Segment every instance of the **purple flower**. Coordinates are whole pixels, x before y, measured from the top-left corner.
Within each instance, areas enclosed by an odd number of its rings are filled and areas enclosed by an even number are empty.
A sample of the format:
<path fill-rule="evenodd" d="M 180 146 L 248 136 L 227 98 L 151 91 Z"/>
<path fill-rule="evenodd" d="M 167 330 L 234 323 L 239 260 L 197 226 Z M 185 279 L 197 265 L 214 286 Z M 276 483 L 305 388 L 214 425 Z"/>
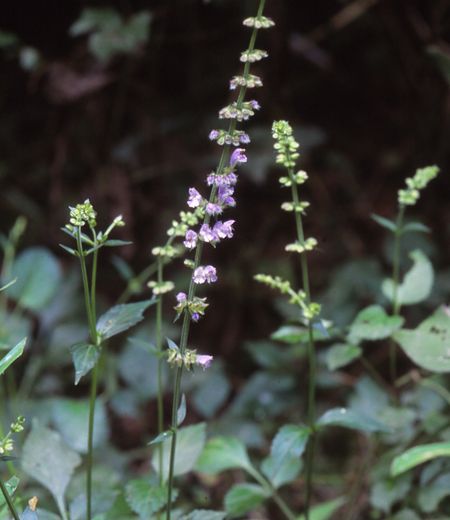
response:
<path fill-rule="evenodd" d="M 191 317 L 191 319 L 193 322 L 197 322 L 198 321 L 200 317 L 199 313 L 193 313 Z"/>
<path fill-rule="evenodd" d="M 229 185 L 234 186 L 237 182 L 237 175 L 234 173 L 229 173 L 227 177 L 227 181 Z"/>
<path fill-rule="evenodd" d="M 204 270 L 202 267 L 198 267 L 194 272 L 192 278 L 195 284 L 201 284 L 205 283 L 206 279 Z"/>
<path fill-rule="evenodd" d="M 205 355 L 197 355 L 196 358 L 196 363 L 203 367 L 203 371 L 211 365 L 211 361 L 213 360 L 213 356 Z"/>
<path fill-rule="evenodd" d="M 250 137 L 248 135 L 244 133 L 240 138 L 240 142 L 243 144 L 247 144 L 250 143 Z"/>
<path fill-rule="evenodd" d="M 218 198 L 219 204 L 227 206 L 233 206 L 236 204 L 234 198 L 230 197 L 234 192 L 234 188 L 226 185 L 223 185 L 219 187 L 218 194 Z"/>
<path fill-rule="evenodd" d="M 261 108 L 257 101 L 253 100 L 254 101 L 251 101 L 252 108 L 255 110 L 259 110 Z"/>
<path fill-rule="evenodd" d="M 218 214 L 222 213 L 222 209 L 219 205 L 211 203 L 208 203 L 205 208 L 207 213 L 212 216 L 218 215 Z"/>
<path fill-rule="evenodd" d="M 208 186 L 212 186 L 214 184 L 215 180 L 215 173 L 213 172 L 207 176 L 207 182 Z"/>
<path fill-rule="evenodd" d="M 247 161 L 247 157 L 242 153 L 245 152 L 245 149 L 237 148 L 233 153 L 230 160 L 230 166 L 234 167 L 236 165 Z"/>
<path fill-rule="evenodd" d="M 209 135 L 209 139 L 212 140 L 214 140 L 218 138 L 219 134 L 217 131 L 218 130 L 212 130 Z"/>
<path fill-rule="evenodd" d="M 214 241 L 217 237 L 210 228 L 209 224 L 203 224 L 199 232 L 200 238 L 205 242 L 210 242 Z"/>
<path fill-rule="evenodd" d="M 230 220 L 223 223 L 219 221 L 214 225 L 213 232 L 220 238 L 227 238 L 225 237 L 231 238 L 233 235 L 233 229 L 232 227 L 235 221 L 234 220 Z"/>
<path fill-rule="evenodd" d="M 187 203 L 191 208 L 195 208 L 199 206 L 202 202 L 202 198 L 198 191 L 194 188 L 190 188 L 189 190 L 189 194 L 190 196 Z"/>
<path fill-rule="evenodd" d="M 197 237 L 198 237 L 197 233 L 192 230 L 188 230 L 186 233 L 185 238 L 186 239 L 183 243 L 186 248 L 191 249 L 195 248 L 197 244 Z"/>
<path fill-rule="evenodd" d="M 212 283 L 217 281 L 216 270 L 213 266 L 209 265 L 204 268 L 204 274 L 205 278 L 208 283 Z"/>
<path fill-rule="evenodd" d="M 176 295 L 176 297 L 177 301 L 181 304 L 186 302 L 187 300 L 187 295 L 185 293 L 181 292 Z"/>

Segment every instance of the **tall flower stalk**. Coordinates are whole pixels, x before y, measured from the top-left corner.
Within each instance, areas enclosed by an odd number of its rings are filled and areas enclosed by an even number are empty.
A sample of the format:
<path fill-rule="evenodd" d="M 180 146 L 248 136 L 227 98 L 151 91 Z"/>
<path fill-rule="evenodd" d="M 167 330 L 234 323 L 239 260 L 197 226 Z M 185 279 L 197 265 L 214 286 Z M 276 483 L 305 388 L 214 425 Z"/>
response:
<path fill-rule="evenodd" d="M 206 299 L 196 296 L 197 286 L 216 282 L 218 278 L 216 268 L 211 265 L 202 265 L 203 244 L 207 243 L 214 246 L 223 239 L 232 237 L 234 220 L 219 220 L 224 210 L 235 205 L 233 194 L 237 180 L 236 169 L 239 164 L 246 162 L 245 149 L 239 147 L 250 142 L 250 138 L 244 131 L 236 130 L 237 123 L 249 119 L 260 107 L 256 100 L 244 101 L 247 89 L 262 86 L 261 78 L 250 74 L 250 64 L 260 60 L 268 55 L 266 51 L 254 49 L 258 29 L 271 27 L 275 24 L 263 15 L 265 0 L 260 0 L 257 16 L 245 19 L 243 24 L 253 29 L 249 46 L 241 55 L 240 61 L 245 64 L 242 75 L 234 77 L 230 82 L 230 90 L 240 89 L 236 100 L 219 111 L 219 118 L 231 120 L 228 130 L 212 130 L 209 137 L 224 148 L 216 171 L 211 172 L 207 178 L 207 184 L 211 189 L 209 197 L 205 198 L 194 188 L 190 188 L 189 193 L 188 206 L 194 210 L 195 217 L 202 223 L 197 232 L 188 224 L 184 236 L 184 244 L 187 249 L 195 251 L 194 260 L 186 260 L 185 264 L 193 270 L 187 294 L 181 292 L 177 294 L 177 304 L 175 308 L 179 317 L 183 316 L 179 347 L 169 342 L 169 361 L 176 369 L 172 409 L 171 430 L 172 441 L 170 454 L 166 519 L 170 520 L 177 436 L 178 429 L 184 417 L 185 407 L 180 395 L 180 391 L 183 368 L 191 369 L 193 364 L 201 365 L 204 369 L 210 365 L 213 356 L 205 355 L 197 355 L 196 351 L 187 348 L 189 329 L 192 321 L 196 322 L 204 313 L 207 306 Z M 232 145 L 237 148 L 230 155 Z M 172 228 L 172 233 L 180 232 Z"/>
<path fill-rule="evenodd" d="M 297 232 L 297 239 L 294 243 L 286 245 L 286 251 L 299 253 L 302 276 L 303 290 L 296 291 L 292 289 L 289 281 L 283 280 L 279 277 L 273 277 L 266 275 L 256 275 L 255 279 L 281 291 L 291 297 L 290 302 L 300 307 L 301 317 L 308 330 L 309 383 L 308 398 L 308 416 L 309 438 L 306 451 L 306 484 L 305 517 L 308 520 L 311 499 L 312 481 L 312 474 L 315 440 L 315 402 L 316 380 L 316 363 L 313 333 L 313 322 L 320 323 L 318 316 L 320 309 L 319 305 L 311 301 L 311 295 L 307 259 L 307 252 L 313 249 L 318 244 L 315 238 L 305 238 L 302 220 L 302 216 L 310 203 L 300 201 L 298 193 L 298 186 L 304 183 L 308 177 L 305 171 L 294 172 L 296 160 L 299 156 L 297 150 L 299 146 L 292 135 L 292 127 L 285 121 L 274 122 L 272 129 L 273 138 L 277 141 L 274 146 L 277 152 L 276 162 L 283 165 L 287 170 L 288 176 L 280 177 L 280 182 L 283 187 L 291 187 L 292 202 L 286 202 L 281 205 L 283 210 L 294 213 Z"/>

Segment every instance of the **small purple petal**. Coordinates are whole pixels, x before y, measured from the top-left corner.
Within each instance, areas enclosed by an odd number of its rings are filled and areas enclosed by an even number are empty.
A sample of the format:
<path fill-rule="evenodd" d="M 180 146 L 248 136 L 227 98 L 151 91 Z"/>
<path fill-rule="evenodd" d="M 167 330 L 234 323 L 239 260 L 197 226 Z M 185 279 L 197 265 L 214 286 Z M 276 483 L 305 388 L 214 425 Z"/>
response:
<path fill-rule="evenodd" d="M 190 188 L 189 190 L 189 194 L 190 196 L 187 203 L 191 208 L 195 208 L 199 206 L 202 202 L 202 198 L 198 191 L 194 188 Z"/>
<path fill-rule="evenodd" d="M 195 284 L 201 284 L 205 283 L 206 279 L 204 270 L 202 267 L 198 267 L 194 272 L 192 278 Z"/>
<path fill-rule="evenodd" d="M 186 233 L 185 238 L 186 239 L 183 243 L 186 248 L 191 249 L 195 248 L 197 244 L 197 237 L 198 237 L 197 233 L 192 230 L 188 230 Z"/>
<path fill-rule="evenodd" d="M 233 153 L 230 160 L 230 164 L 232 167 L 236 166 L 236 165 L 247 161 L 247 157 L 242 153 L 245 152 L 245 149 L 237 148 Z"/>
<path fill-rule="evenodd" d="M 205 355 L 197 355 L 196 358 L 196 363 L 203 367 L 203 371 L 207 368 L 211 366 L 211 361 L 213 360 L 213 356 Z"/>
<path fill-rule="evenodd" d="M 204 268 L 204 274 L 205 278 L 208 283 L 212 283 L 217 281 L 216 270 L 213 266 L 209 265 Z"/>
<path fill-rule="evenodd" d="M 209 139 L 212 140 L 214 140 L 218 138 L 219 134 L 217 131 L 218 130 L 212 130 L 209 135 Z"/>
<path fill-rule="evenodd" d="M 187 300 L 187 295 L 185 293 L 181 292 L 176 295 L 177 302 L 178 301 L 180 303 L 185 303 Z"/>
<path fill-rule="evenodd" d="M 209 224 L 203 224 L 199 232 L 200 238 L 205 242 L 211 242 L 215 240 L 216 236 L 210 228 Z"/>

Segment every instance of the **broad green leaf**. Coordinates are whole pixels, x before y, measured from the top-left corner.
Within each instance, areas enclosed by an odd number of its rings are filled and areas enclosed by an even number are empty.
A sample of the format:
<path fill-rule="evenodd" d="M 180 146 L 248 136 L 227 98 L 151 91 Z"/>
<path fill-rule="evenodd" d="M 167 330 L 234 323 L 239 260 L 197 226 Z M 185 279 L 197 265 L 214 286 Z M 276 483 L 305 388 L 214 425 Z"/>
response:
<path fill-rule="evenodd" d="M 309 520 L 328 520 L 334 513 L 334 512 L 346 502 L 346 497 L 340 497 L 318 505 L 311 508 L 309 514 Z M 295 520 L 305 520 L 305 515 L 301 515 Z"/>
<path fill-rule="evenodd" d="M 205 510 L 195 510 L 187 515 L 183 515 L 179 520 L 224 520 L 226 516 L 226 513 L 221 511 Z"/>
<path fill-rule="evenodd" d="M 376 304 L 368 307 L 360 311 L 351 325 L 348 338 L 350 342 L 357 343 L 362 340 L 376 340 L 388 338 L 393 332 L 401 327 L 405 319 L 400 316 L 388 316 L 384 308 Z"/>
<path fill-rule="evenodd" d="M 302 460 L 297 458 L 285 460 L 283 464 L 276 469 L 273 457 L 268 457 L 262 462 L 261 469 L 265 475 L 270 481 L 274 487 L 276 489 L 295 480 L 299 474 L 303 466 Z"/>
<path fill-rule="evenodd" d="M 280 428 L 273 440 L 271 447 L 271 457 L 273 458 L 275 465 L 275 469 L 279 469 L 283 465 L 289 460 L 301 457 L 305 449 L 310 432 L 309 428 L 303 425 L 299 426 L 295 425 L 285 425 Z"/>
<path fill-rule="evenodd" d="M 193 469 L 197 462 L 205 446 L 206 438 L 206 423 L 199 423 L 199 424 L 179 429 L 177 434 L 176 447 L 176 452 L 174 468 L 174 475 L 178 476 L 186 473 Z M 166 482 L 169 473 L 170 453 L 173 437 L 163 441 L 163 478 Z M 157 449 L 152 458 L 152 464 L 155 471 L 158 471 L 159 465 L 159 455 Z"/>
<path fill-rule="evenodd" d="M 450 456 L 450 442 L 443 442 L 439 443 L 435 443 L 414 447 L 408 450 L 394 459 L 391 465 L 391 475 L 396 476 L 418 465 L 438 457 L 446 456 L 446 457 Z"/>
<path fill-rule="evenodd" d="M 126 500 L 131 509 L 140 516 L 141 520 L 147 520 L 151 515 L 164 507 L 167 501 L 167 487 L 153 487 L 148 481 L 142 480 L 132 480 L 127 485 L 125 491 Z M 175 489 L 172 495 L 172 501 L 175 500 L 178 493 Z"/>
<path fill-rule="evenodd" d="M 42 310 L 49 304 L 58 289 L 62 276 L 62 271 L 58 260 L 50 251 L 43 247 L 32 247 L 21 252 L 14 263 L 12 271 L 12 278 L 18 278 L 17 282 L 9 289 L 9 295 L 14 299 L 20 302 L 23 307 L 36 311 Z"/>
<path fill-rule="evenodd" d="M 113 307 L 107 311 L 104 315 L 99 318 L 96 329 L 103 341 L 128 329 L 143 319 L 143 312 L 150 306 L 156 303 L 157 299 L 153 299 L 137 303 L 125 304 L 121 304 Z"/>
<path fill-rule="evenodd" d="M 333 371 L 337 369 L 345 366 L 357 359 L 362 355 L 362 349 L 358 346 L 342 343 L 341 344 L 337 344 L 330 347 L 327 352 L 326 359 L 328 370 Z"/>
<path fill-rule="evenodd" d="M 16 476 L 12 476 L 6 483 L 5 481 L 5 486 L 7 490 L 9 496 L 12 496 L 16 490 L 18 485 L 20 481 L 19 480 Z M 5 498 L 3 494 L 4 493 L 0 493 L 0 505 L 3 505 L 5 502 Z"/>
<path fill-rule="evenodd" d="M 84 342 L 78 342 L 71 346 L 69 350 L 71 352 L 75 369 L 75 385 L 77 385 L 82 377 L 88 373 L 96 364 L 101 354 L 101 346 L 94 345 Z"/>
<path fill-rule="evenodd" d="M 32 429 L 25 442 L 23 448 L 22 466 L 24 471 L 29 475 L 38 481 L 51 492 L 60 509 L 66 510 L 64 497 L 66 489 L 72 477 L 74 469 L 81 464 L 81 456 L 63 443 L 62 443 L 60 435 L 56 432 L 40 425 L 37 421 L 33 421 Z"/>
<path fill-rule="evenodd" d="M 317 422 L 317 426 L 321 428 L 330 425 L 341 426 L 346 428 L 370 432 L 382 431 L 383 432 L 390 432 L 389 428 L 374 419 L 354 410 L 343 408 L 335 408 L 330 410 L 329 410 L 322 415 Z"/>
<path fill-rule="evenodd" d="M 252 467 L 245 447 L 240 440 L 233 438 L 217 437 L 207 442 L 206 446 L 197 462 L 197 470 L 203 473 L 210 474 L 216 474 L 229 469 L 241 468 L 245 470 Z"/>
<path fill-rule="evenodd" d="M 383 227 L 395 233 L 397 228 L 396 223 L 388 219 L 372 213 L 371 218 Z"/>
<path fill-rule="evenodd" d="M 403 281 L 398 287 L 397 296 L 398 302 L 402 305 L 411 305 L 424 301 L 430 294 L 434 279 L 434 271 L 431 263 L 421 250 L 417 249 L 409 254 L 414 263 L 410 270 L 405 275 Z M 385 279 L 382 285 L 383 294 L 392 302 L 394 298 L 394 284 L 392 279 Z"/>
<path fill-rule="evenodd" d="M 450 330 L 450 307 L 440 306 L 434 313 L 434 314 L 422 322 L 416 329 L 412 330 L 403 329 L 395 332 L 393 335 L 394 340 L 399 344 L 407 355 L 419 366 L 430 371 L 443 373 L 450 372 L 450 354 L 449 350 Z"/>
<path fill-rule="evenodd" d="M 421 520 L 419 516 L 414 512 L 414 510 L 406 508 L 399 511 L 393 516 L 388 519 L 390 520 Z"/>
<path fill-rule="evenodd" d="M 3 358 L 0 362 L 0 375 L 4 373 L 7 368 L 19 357 L 22 355 L 25 345 L 27 338 L 25 338 L 9 351 Z"/>
<path fill-rule="evenodd" d="M 411 232 L 423 232 L 428 233 L 432 230 L 420 222 L 409 222 L 402 227 L 402 233 Z"/>
<path fill-rule="evenodd" d="M 440 502 L 446 497 L 450 495 L 450 473 L 446 473 L 439 476 L 426 486 L 421 486 L 419 490 L 418 503 L 423 513 L 431 513 L 437 510 Z"/>
<path fill-rule="evenodd" d="M 79 453 L 87 453 L 88 439 L 89 400 L 61 399 L 55 401 L 52 406 L 52 418 L 55 426 L 66 444 Z M 95 405 L 94 425 L 93 436 L 93 447 L 96 448 L 107 441 L 109 434 L 109 429 L 106 409 L 102 400 L 97 399 Z"/>
<path fill-rule="evenodd" d="M 196 373 L 195 379 L 196 385 L 194 390 L 190 392 L 190 401 L 195 409 L 207 418 L 212 418 L 220 407 L 225 403 L 229 396 L 231 391 L 231 386 L 220 363 L 215 361 L 212 367 L 205 371 L 200 371 Z"/>
<path fill-rule="evenodd" d="M 412 474 L 405 474 L 395 478 L 391 477 L 384 478 L 378 481 L 372 486 L 370 496 L 370 502 L 372 506 L 386 513 L 389 513 L 393 505 L 399 502 L 406 497 L 411 488 L 412 478 Z"/>
<path fill-rule="evenodd" d="M 256 484 L 245 483 L 236 485 L 228 491 L 224 499 L 224 504 L 226 511 L 229 516 L 240 516 L 255 508 L 261 504 L 264 500 L 270 496 L 270 492 Z"/>

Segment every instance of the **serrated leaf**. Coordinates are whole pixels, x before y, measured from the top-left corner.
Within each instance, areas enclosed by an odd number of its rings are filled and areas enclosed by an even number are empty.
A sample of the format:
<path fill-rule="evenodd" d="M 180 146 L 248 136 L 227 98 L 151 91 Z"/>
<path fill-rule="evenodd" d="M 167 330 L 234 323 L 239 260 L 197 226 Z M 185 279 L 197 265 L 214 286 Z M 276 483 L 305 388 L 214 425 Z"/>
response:
<path fill-rule="evenodd" d="M 5 486 L 7 490 L 9 496 L 12 496 L 16 490 L 20 481 L 16 476 L 12 476 L 6 483 L 5 481 Z M 4 493 L 0 493 L 0 505 L 3 505 L 5 502 L 5 498 L 3 494 Z"/>
<path fill-rule="evenodd" d="M 362 349 L 357 346 L 346 344 L 337 344 L 330 347 L 327 352 L 326 359 L 327 366 L 328 370 L 333 371 L 337 369 L 345 366 L 357 359 L 362 355 Z"/>
<path fill-rule="evenodd" d="M 346 497 L 340 497 L 318 505 L 311 508 L 309 512 L 309 520 L 328 520 L 334 513 L 334 512 L 346 502 Z M 295 520 L 305 520 L 305 515 L 301 515 Z"/>
<path fill-rule="evenodd" d="M 84 342 L 78 342 L 71 346 L 69 350 L 71 352 L 75 369 L 75 385 L 77 385 L 82 377 L 88 373 L 96 364 L 101 354 L 101 346 L 91 344 Z"/>
<path fill-rule="evenodd" d="M 60 435 L 56 432 L 42 426 L 37 421 L 33 421 L 32 429 L 25 442 L 23 448 L 22 466 L 24 471 L 39 482 L 48 489 L 61 509 L 66 510 L 64 497 L 66 489 L 72 477 L 74 469 L 81 464 L 81 458 L 77 453 L 67 446 L 62 443 Z"/>
<path fill-rule="evenodd" d="M 167 487 L 155 487 L 145 480 L 132 480 L 127 485 L 125 489 L 127 503 L 133 511 L 139 515 L 142 520 L 147 520 L 152 514 L 157 512 L 165 506 L 168 494 Z M 177 495 L 177 491 L 173 489 L 172 496 L 172 501 L 174 501 Z"/>
<path fill-rule="evenodd" d="M 395 233 L 397 228 L 396 223 L 391 220 L 372 213 L 370 217 L 378 223 L 378 224 L 387 229 Z"/>
<path fill-rule="evenodd" d="M 349 336 L 349 341 L 356 343 L 362 340 L 376 340 L 388 338 L 392 333 L 403 325 L 404 318 L 400 316 L 387 316 L 385 309 L 381 306 L 376 304 L 368 307 L 359 312 L 350 327 Z"/>
<path fill-rule="evenodd" d="M 409 222 L 402 227 L 402 233 L 411 232 L 423 232 L 428 233 L 432 230 L 420 222 Z"/>
<path fill-rule="evenodd" d="M 178 476 L 186 473 L 193 469 L 197 462 L 204 448 L 206 440 L 206 423 L 199 423 L 199 424 L 179 429 L 177 433 L 176 450 L 174 469 L 174 476 Z M 169 474 L 170 452 L 174 436 L 172 436 L 163 442 L 163 468 L 162 472 L 164 481 L 166 481 Z M 152 458 L 152 464 L 155 471 L 158 471 L 159 465 L 159 454 L 156 450 Z"/>
<path fill-rule="evenodd" d="M 262 462 L 261 469 L 265 475 L 270 481 L 274 487 L 276 489 L 295 480 L 299 474 L 303 466 L 302 460 L 297 458 L 285 460 L 283 464 L 277 468 L 275 468 L 275 464 L 272 457 L 268 457 Z"/>
<path fill-rule="evenodd" d="M 226 513 L 221 511 L 205 510 L 195 510 L 187 515 L 183 515 L 179 520 L 222 520 L 226 517 Z"/>
<path fill-rule="evenodd" d="M 434 271 L 431 263 L 421 250 L 417 249 L 409 254 L 414 263 L 410 270 L 405 275 L 403 281 L 398 287 L 397 298 L 400 305 L 411 305 L 424 301 L 430 294 L 434 279 Z M 394 296 L 394 284 L 392 279 L 385 279 L 382 285 L 382 289 L 384 296 L 393 302 Z"/>
<path fill-rule="evenodd" d="M 303 425 L 299 426 L 295 425 L 285 425 L 280 428 L 273 440 L 271 447 L 271 457 L 273 458 L 275 465 L 275 469 L 279 469 L 283 465 L 290 459 L 300 458 L 304 451 L 309 437 L 310 432 L 309 428 Z"/>
<path fill-rule="evenodd" d="M 443 442 L 439 443 L 435 443 L 413 447 L 400 455 L 394 458 L 391 465 L 391 475 L 396 476 L 417 466 L 418 465 L 438 457 L 446 456 L 450 456 L 450 442 Z"/>
<path fill-rule="evenodd" d="M 34 311 L 39 311 L 46 307 L 50 302 L 58 289 L 62 276 L 62 271 L 58 260 L 50 251 L 43 247 L 32 247 L 20 253 L 13 265 L 12 272 L 12 278 L 18 278 L 17 282 L 10 288 L 9 295 L 14 299 L 20 302 L 21 306 Z"/>
<path fill-rule="evenodd" d="M 96 329 L 102 340 L 109 338 L 120 333 L 128 329 L 143 319 L 143 312 L 150 306 L 156 303 L 157 300 L 152 299 L 137 303 L 125 304 L 121 304 L 113 307 L 102 316 L 99 318 Z"/>
<path fill-rule="evenodd" d="M 180 426 L 183 422 L 186 416 L 186 401 L 185 394 L 183 393 L 181 398 L 181 402 L 179 408 L 177 412 L 177 426 Z"/>
<path fill-rule="evenodd" d="M 234 438 L 218 437 L 208 441 L 196 465 L 197 470 L 203 473 L 210 474 L 216 474 L 226 470 L 238 468 L 245 469 L 252 468 L 245 446 L 240 440 Z"/>
<path fill-rule="evenodd" d="M 403 329 L 395 332 L 393 335 L 394 340 L 398 343 L 404 351 L 417 365 L 430 371 L 442 373 L 450 372 L 450 307 L 440 306 L 434 313 L 434 314 L 422 322 L 416 329 L 412 330 Z"/>
<path fill-rule="evenodd" d="M 17 359 L 22 355 L 26 342 L 27 338 L 25 338 L 9 351 L 3 358 L 0 362 L 0 375 L 4 373 L 7 368 Z"/>
<path fill-rule="evenodd" d="M 257 484 L 252 484 L 246 483 L 236 485 L 227 493 L 224 499 L 224 505 L 228 515 L 233 516 L 240 516 L 255 508 L 261 504 L 264 500 L 270 496 L 270 492 L 269 492 Z"/>
<path fill-rule="evenodd" d="M 322 415 L 317 422 L 317 426 L 321 428 L 328 425 L 341 426 L 346 428 L 370 432 L 382 431 L 383 432 L 390 432 L 390 429 L 381 423 L 372 418 L 350 409 L 342 408 L 336 408 L 329 410 Z"/>

